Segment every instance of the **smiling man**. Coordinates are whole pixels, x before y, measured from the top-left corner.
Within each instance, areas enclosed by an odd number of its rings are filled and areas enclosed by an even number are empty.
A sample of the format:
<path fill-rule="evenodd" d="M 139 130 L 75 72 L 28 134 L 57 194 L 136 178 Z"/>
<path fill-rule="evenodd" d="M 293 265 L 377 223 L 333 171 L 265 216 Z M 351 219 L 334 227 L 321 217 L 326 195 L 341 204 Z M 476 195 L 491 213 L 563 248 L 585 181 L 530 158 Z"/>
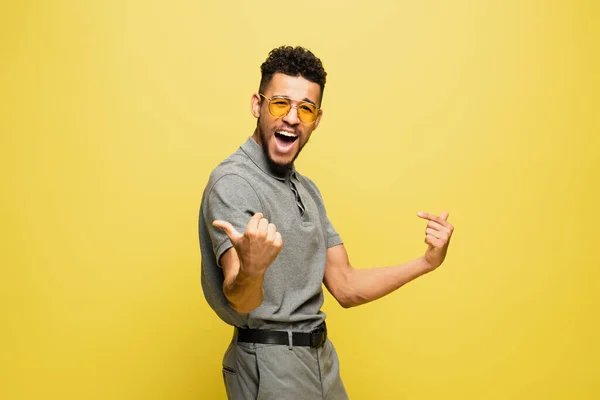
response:
<path fill-rule="evenodd" d="M 255 131 L 238 150 L 214 169 L 204 192 L 200 210 L 199 231 L 202 260 L 202 282 L 205 298 L 221 319 L 234 327 L 234 334 L 223 360 L 223 375 L 228 399 L 348 399 L 340 376 L 338 359 L 333 345 L 327 336 L 323 306 L 323 284 L 343 307 L 352 307 L 383 297 L 410 281 L 437 268 L 444 260 L 453 228 L 445 211 L 439 216 L 423 212 L 417 215 L 426 220 L 425 237 L 427 248 L 423 256 L 402 265 L 365 269 L 353 269 L 341 238 L 328 219 L 320 192 L 312 181 L 295 170 L 294 162 L 322 118 L 321 103 L 326 77 L 321 61 L 305 48 L 285 46 L 272 50 L 261 68 L 262 77 L 258 93 L 251 95 L 251 112 L 258 119 Z"/>
<path fill-rule="evenodd" d="M 294 161 L 308 140 L 312 132 L 318 126 L 322 113 L 317 104 L 321 101 L 321 86 L 301 76 L 290 76 L 280 72 L 275 72 L 265 86 L 261 85 L 261 91 L 268 94 L 259 93 L 252 96 L 252 114 L 258 119 L 258 125 L 255 131 L 253 138 L 263 149 L 271 165 L 277 169 L 291 169 Z M 261 117 L 261 110 L 263 103 L 267 104 L 271 118 Z M 323 71 L 323 86 L 324 84 L 325 76 Z"/>

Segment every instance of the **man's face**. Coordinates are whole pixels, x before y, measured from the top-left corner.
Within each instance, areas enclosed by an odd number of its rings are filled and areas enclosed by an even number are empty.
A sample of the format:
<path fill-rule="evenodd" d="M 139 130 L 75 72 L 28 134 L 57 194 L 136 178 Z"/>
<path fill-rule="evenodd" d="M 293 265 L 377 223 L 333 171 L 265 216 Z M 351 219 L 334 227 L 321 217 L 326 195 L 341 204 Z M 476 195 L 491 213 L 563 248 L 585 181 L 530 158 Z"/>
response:
<path fill-rule="evenodd" d="M 290 167 L 318 125 L 322 115 L 322 110 L 313 124 L 302 123 L 298 117 L 296 106 L 302 101 L 311 102 L 320 108 L 320 86 L 316 83 L 309 81 L 302 77 L 295 77 L 276 72 L 263 94 L 266 98 L 279 97 L 291 98 L 293 106 L 287 115 L 280 117 L 273 117 L 269 111 L 269 101 L 256 94 L 251 97 L 252 114 L 258 119 L 257 128 L 253 138 L 263 149 L 272 163 L 281 167 Z"/>

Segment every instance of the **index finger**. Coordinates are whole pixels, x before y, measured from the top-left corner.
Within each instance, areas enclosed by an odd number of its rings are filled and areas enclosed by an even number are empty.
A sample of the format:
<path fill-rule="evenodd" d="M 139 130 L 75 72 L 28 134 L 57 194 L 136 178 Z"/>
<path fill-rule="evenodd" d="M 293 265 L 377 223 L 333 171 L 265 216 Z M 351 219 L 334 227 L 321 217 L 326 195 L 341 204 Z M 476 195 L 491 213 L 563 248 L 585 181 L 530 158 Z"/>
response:
<path fill-rule="evenodd" d="M 444 226 L 448 225 L 447 219 L 449 214 L 448 212 L 444 211 L 441 217 L 430 213 L 424 212 L 418 212 L 417 215 L 421 218 L 429 220 L 434 221 Z"/>

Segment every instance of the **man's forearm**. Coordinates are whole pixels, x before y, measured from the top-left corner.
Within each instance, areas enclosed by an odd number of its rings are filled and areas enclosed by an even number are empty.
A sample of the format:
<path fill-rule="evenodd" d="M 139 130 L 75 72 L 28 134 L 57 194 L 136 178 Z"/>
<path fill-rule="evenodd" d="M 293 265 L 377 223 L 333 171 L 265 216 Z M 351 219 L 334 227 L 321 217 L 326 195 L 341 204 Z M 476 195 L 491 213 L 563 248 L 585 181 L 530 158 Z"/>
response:
<path fill-rule="evenodd" d="M 344 306 L 349 307 L 357 306 L 380 298 L 394 291 L 409 282 L 435 269 L 422 257 L 400 265 L 366 269 L 352 269 L 347 279 L 347 284 L 346 288 L 347 294 Z"/>
<path fill-rule="evenodd" d="M 261 305 L 264 297 L 263 283 L 264 275 L 253 277 L 245 275 L 240 268 L 237 274 L 230 279 L 226 279 L 223 284 L 223 291 L 232 308 L 241 313 L 245 314 L 250 312 Z"/>

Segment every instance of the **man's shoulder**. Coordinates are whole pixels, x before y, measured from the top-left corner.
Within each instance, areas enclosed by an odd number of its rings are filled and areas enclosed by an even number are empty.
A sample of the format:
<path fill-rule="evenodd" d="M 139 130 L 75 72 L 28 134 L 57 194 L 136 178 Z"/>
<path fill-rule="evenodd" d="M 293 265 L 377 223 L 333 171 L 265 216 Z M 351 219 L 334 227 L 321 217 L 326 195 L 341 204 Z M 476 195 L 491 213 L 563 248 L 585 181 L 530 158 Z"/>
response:
<path fill-rule="evenodd" d="M 252 174 L 252 163 L 249 157 L 240 147 L 234 152 L 216 166 L 212 171 L 210 175 L 209 182 L 215 182 L 221 178 L 228 175 L 237 175 L 246 177 Z"/>
<path fill-rule="evenodd" d="M 234 152 L 215 167 L 210 174 L 205 190 L 209 194 L 218 183 L 220 187 L 228 187 L 237 190 L 245 189 L 254 191 L 254 187 L 253 183 L 256 178 L 255 166 L 241 147 Z"/>

